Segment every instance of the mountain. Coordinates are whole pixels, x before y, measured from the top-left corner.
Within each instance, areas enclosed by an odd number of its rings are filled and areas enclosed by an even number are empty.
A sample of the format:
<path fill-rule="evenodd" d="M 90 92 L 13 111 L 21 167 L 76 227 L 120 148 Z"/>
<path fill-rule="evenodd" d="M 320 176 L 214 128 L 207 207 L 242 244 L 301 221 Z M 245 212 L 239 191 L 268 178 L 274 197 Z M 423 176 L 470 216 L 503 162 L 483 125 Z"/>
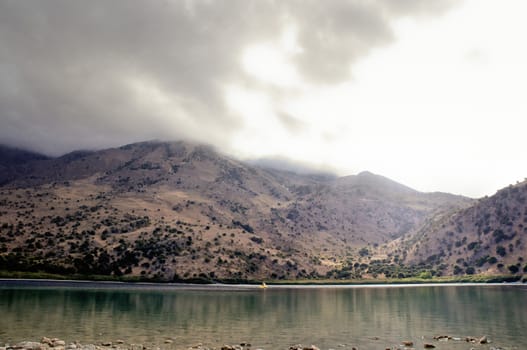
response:
<path fill-rule="evenodd" d="M 49 159 L 48 157 L 37 153 L 10 147 L 4 145 L 0 145 L 0 185 L 7 183 L 28 172 L 32 172 L 27 167 L 28 163 L 31 163 L 35 161 Z"/>
<path fill-rule="evenodd" d="M 286 279 L 324 277 L 340 278 L 368 274 L 368 264 L 384 254 L 393 241 L 413 234 L 432 217 L 470 205 L 474 200 L 443 193 L 421 193 L 381 176 L 366 172 L 341 178 L 329 175 L 298 173 L 241 162 L 221 154 L 208 146 L 186 142 L 144 142 L 98 151 L 76 151 L 57 158 L 28 157 L 20 164 L 10 165 L 11 172 L 0 188 L 0 269 L 45 272 L 139 276 L 156 279 Z M 354 275 L 343 269 L 356 264 Z"/>
<path fill-rule="evenodd" d="M 404 237 L 395 242 L 392 247 L 392 256 L 399 256 L 405 265 L 427 264 L 441 274 L 502 274 L 527 272 L 527 180 L 498 191 L 495 195 L 481 199 L 465 209 L 454 211 L 435 217 L 429 218 L 422 227 L 413 234 Z"/>

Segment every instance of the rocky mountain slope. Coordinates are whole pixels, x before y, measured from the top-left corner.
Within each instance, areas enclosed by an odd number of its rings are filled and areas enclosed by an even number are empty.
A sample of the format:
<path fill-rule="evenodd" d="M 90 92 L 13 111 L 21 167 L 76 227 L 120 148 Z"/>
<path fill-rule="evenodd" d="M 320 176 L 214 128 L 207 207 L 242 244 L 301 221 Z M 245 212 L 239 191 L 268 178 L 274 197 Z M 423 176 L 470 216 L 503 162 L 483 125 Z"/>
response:
<path fill-rule="evenodd" d="M 403 264 L 409 265 L 422 264 L 428 264 L 436 271 L 443 274 L 477 274 L 481 273 L 492 274 L 527 273 L 527 180 L 498 191 L 495 195 L 481 199 L 468 208 L 428 219 L 422 227 L 413 234 L 401 238 L 392 244 L 392 256 L 398 256 Z"/>
<path fill-rule="evenodd" d="M 183 142 L 145 142 L 99 151 L 78 151 L 54 159 L 26 152 L 14 161 L 0 161 L 6 175 L 0 187 L 0 269 L 65 273 L 141 276 L 168 280 L 200 278 L 215 279 L 287 279 L 321 277 L 355 277 L 345 267 L 354 266 L 360 275 L 368 274 L 368 263 L 385 253 L 393 241 L 412 234 L 432 217 L 470 205 L 473 201 L 467 198 L 441 193 L 421 193 L 383 177 L 365 172 L 358 175 L 338 178 L 333 176 L 300 174 L 246 164 L 218 153 L 210 147 Z M 4 148 L 3 154 L 16 154 L 21 151 Z"/>

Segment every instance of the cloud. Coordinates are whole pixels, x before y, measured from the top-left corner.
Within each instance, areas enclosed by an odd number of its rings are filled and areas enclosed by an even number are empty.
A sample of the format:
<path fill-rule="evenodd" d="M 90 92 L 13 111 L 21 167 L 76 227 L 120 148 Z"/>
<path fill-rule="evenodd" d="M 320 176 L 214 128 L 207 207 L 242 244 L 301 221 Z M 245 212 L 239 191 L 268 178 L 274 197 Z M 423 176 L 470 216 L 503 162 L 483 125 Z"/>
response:
<path fill-rule="evenodd" d="M 190 139 L 210 142 L 221 148 L 244 122 L 225 105 L 225 88 L 230 84 L 245 84 L 264 89 L 256 77 L 247 74 L 241 61 L 248 46 L 278 41 L 287 27 L 294 27 L 299 51 L 291 54 L 290 61 L 305 82 L 311 84 L 334 84 L 349 79 L 353 63 L 377 46 L 387 44 L 393 39 L 390 25 L 395 18 L 444 11 L 452 2 L 447 0 L 415 1 L 304 0 L 276 1 L 267 0 L 189 1 L 95 0 L 91 1 L 43 0 L 11 1 L 0 1 L 0 142 L 42 151 L 49 154 L 58 154 L 81 148 L 99 148 L 148 139 Z M 285 129 L 298 129 L 291 122 L 303 124 L 281 114 Z M 274 88 L 273 97 L 281 93 Z"/>
<path fill-rule="evenodd" d="M 305 130 L 306 126 L 306 123 L 299 119 L 287 113 L 279 111 L 277 115 L 281 123 L 287 128 L 289 132 L 295 134 Z"/>

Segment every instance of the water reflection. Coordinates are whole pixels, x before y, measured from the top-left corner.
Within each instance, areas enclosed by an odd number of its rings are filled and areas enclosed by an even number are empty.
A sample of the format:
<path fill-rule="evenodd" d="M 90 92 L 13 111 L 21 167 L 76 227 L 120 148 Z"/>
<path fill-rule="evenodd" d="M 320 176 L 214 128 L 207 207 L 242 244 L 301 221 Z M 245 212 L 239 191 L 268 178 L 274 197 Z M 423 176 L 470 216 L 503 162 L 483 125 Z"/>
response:
<path fill-rule="evenodd" d="M 496 345 L 527 347 L 524 331 L 527 327 L 527 291 L 519 287 L 484 286 L 436 287 L 407 288 L 362 288 L 276 289 L 243 291 L 131 290 L 44 288 L 0 288 L 0 344 L 28 339 L 37 339 L 44 335 L 85 342 L 94 342 L 121 338 L 129 342 L 157 344 L 163 346 L 164 339 L 172 337 L 176 340 L 172 347 L 186 348 L 198 342 L 212 346 L 248 341 L 263 349 L 284 348 L 296 343 L 315 344 L 324 349 L 355 345 L 363 349 L 376 349 L 399 344 L 401 340 L 409 339 L 420 344 L 433 335 L 440 334 L 480 336 L 486 334 L 494 338 Z M 448 349 L 458 348 L 449 343 Z M 460 349 L 466 348 L 466 344 L 459 344 Z"/>

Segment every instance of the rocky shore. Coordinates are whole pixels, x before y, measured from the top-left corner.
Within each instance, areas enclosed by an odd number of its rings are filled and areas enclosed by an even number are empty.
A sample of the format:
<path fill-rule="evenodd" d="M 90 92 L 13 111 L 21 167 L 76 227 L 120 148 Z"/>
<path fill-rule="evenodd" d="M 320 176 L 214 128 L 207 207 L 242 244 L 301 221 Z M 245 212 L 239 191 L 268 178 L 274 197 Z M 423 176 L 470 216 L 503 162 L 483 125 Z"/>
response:
<path fill-rule="evenodd" d="M 124 340 L 104 341 L 94 344 L 82 344 L 76 341 L 67 343 L 66 341 L 56 338 L 43 337 L 39 342 L 35 341 L 24 341 L 13 345 L 0 343 L 0 350 L 150 350 L 173 349 L 178 348 L 173 339 L 166 339 L 162 341 L 163 345 L 153 346 L 147 346 L 143 344 L 126 343 Z M 457 337 L 446 335 L 440 335 L 432 337 L 430 342 L 419 342 L 419 346 L 411 340 L 401 340 L 400 345 L 381 347 L 378 349 L 391 350 L 415 350 L 419 348 L 430 349 L 448 349 L 453 342 L 458 344 L 463 343 L 467 344 L 467 350 L 504 350 L 509 349 L 498 347 L 490 346 L 490 341 L 487 336 L 475 337 Z M 199 343 L 195 345 L 188 347 L 188 350 L 264 350 L 259 348 L 252 348 L 250 343 L 243 342 L 235 345 L 223 345 L 215 347 L 206 347 Z M 288 350 L 320 350 L 316 345 L 305 346 L 298 344 L 289 346 Z M 352 350 L 359 350 L 358 346 L 340 344 L 337 348 Z M 371 342 L 376 342 L 381 339 L 374 337 Z M 478 346 L 477 349 L 471 345 Z"/>

